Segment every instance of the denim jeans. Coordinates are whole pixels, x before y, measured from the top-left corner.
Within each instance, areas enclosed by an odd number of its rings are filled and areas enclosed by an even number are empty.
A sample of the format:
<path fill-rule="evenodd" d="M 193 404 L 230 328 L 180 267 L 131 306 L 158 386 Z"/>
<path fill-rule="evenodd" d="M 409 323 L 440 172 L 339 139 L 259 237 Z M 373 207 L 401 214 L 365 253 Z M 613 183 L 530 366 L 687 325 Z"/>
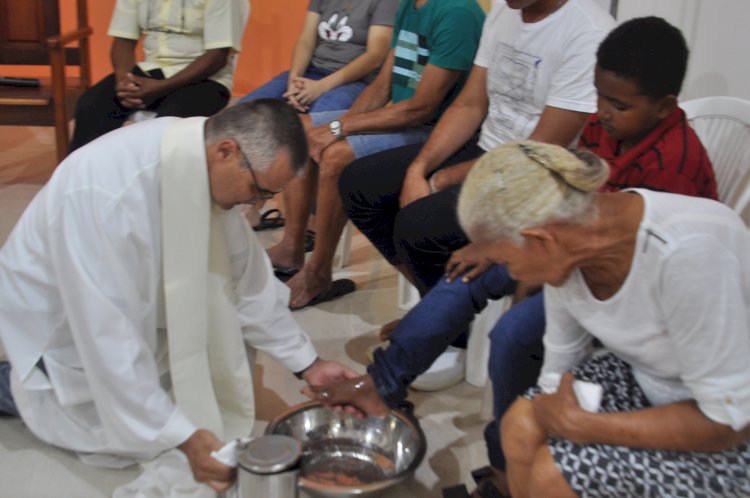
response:
<path fill-rule="evenodd" d="M 0 414 L 7 414 L 16 416 L 20 416 L 12 395 L 10 385 L 10 373 L 11 367 L 10 363 L 3 361 L 0 364 Z"/>
<path fill-rule="evenodd" d="M 541 291 L 514 305 L 504 313 L 490 332 L 490 350 L 488 366 L 489 378 L 492 382 L 493 398 L 493 420 L 486 426 L 484 434 L 490 463 L 493 467 L 505 470 L 505 461 L 501 448 L 499 429 L 501 419 L 512 403 L 529 388 L 535 385 L 542 367 L 543 353 L 542 339 L 546 324 L 544 310 L 543 293 Z"/>
<path fill-rule="evenodd" d="M 313 102 L 308 111 L 309 113 L 337 110 L 348 110 L 361 92 L 366 88 L 367 84 L 360 80 L 341 85 L 323 94 Z M 283 94 L 287 91 L 289 72 L 284 71 L 266 83 L 242 98 L 239 102 L 245 102 L 262 98 L 283 99 Z M 314 80 L 319 80 L 332 73 L 309 65 L 302 77 Z"/>
<path fill-rule="evenodd" d="M 505 266 L 495 265 L 467 284 L 459 280 L 448 283 L 442 278 L 401 321 L 390 337 L 390 345 L 385 349 L 375 351 L 374 362 L 369 368 L 379 392 L 391 406 L 397 406 L 407 395 L 406 387 L 419 375 L 426 371 L 435 360 L 457 337 L 467 330 L 475 315 L 487 305 L 488 299 L 496 299 L 514 293 L 516 284 L 510 277 Z"/>
<path fill-rule="evenodd" d="M 390 344 L 386 350 L 380 349 L 375 352 L 373 364 L 368 367 L 379 393 L 390 406 L 397 407 L 407 395 L 407 386 L 419 375 L 425 371 L 456 337 L 466 330 L 476 314 L 486 307 L 488 300 L 514 294 L 516 284 L 503 265 L 495 265 L 467 284 L 457 280 L 451 283 L 441 279 L 401 321 L 390 337 Z M 535 384 L 542 365 L 542 337 L 545 327 L 543 294 L 539 292 L 510 308 L 500 319 L 490 332 L 490 350 L 488 368 L 493 391 L 493 421 L 485 428 L 485 438 L 490 462 L 495 468 L 504 469 L 505 463 L 502 453 L 498 429 L 500 420 L 516 397 Z"/>

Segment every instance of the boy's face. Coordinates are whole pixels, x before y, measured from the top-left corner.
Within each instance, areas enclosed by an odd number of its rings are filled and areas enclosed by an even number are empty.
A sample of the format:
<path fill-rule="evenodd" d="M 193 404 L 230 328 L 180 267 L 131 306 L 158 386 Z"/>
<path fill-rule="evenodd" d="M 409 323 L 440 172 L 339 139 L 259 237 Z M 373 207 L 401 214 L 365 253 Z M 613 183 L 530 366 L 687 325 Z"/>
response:
<path fill-rule="evenodd" d="M 597 113 L 604 129 L 608 135 L 629 145 L 633 145 L 637 143 L 644 137 L 662 120 L 671 114 L 677 101 L 672 95 L 656 100 L 651 97 L 641 94 L 637 83 L 630 79 L 622 78 L 613 72 L 601 68 L 597 65 L 595 72 L 595 85 L 598 96 L 598 108 Z"/>

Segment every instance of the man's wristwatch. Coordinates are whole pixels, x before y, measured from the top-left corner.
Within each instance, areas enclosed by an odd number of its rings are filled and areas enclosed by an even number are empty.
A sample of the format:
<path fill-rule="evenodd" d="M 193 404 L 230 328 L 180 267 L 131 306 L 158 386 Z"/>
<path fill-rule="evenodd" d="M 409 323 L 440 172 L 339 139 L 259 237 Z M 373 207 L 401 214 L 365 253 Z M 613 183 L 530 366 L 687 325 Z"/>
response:
<path fill-rule="evenodd" d="M 344 138 L 344 134 L 342 128 L 341 122 L 338 120 L 334 120 L 329 123 L 329 129 L 332 134 L 338 139 Z"/>

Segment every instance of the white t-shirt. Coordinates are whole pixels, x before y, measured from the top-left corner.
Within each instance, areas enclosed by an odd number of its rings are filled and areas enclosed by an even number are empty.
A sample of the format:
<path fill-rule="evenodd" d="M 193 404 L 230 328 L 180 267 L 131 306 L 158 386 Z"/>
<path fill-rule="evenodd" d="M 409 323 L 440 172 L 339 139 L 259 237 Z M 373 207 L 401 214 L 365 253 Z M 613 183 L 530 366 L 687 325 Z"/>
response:
<path fill-rule="evenodd" d="M 615 23 L 609 14 L 593 0 L 570 0 L 558 10 L 540 21 L 533 23 L 523 23 L 520 10 L 510 8 L 504 0 L 495 0 L 484 26 L 481 41 L 474 62 L 478 66 L 487 68 L 487 91 L 490 108 L 482 126 L 479 146 L 485 150 L 490 150 L 506 142 L 526 138 L 534 131 L 545 105 L 574 111 L 589 113 L 596 111 L 596 92 L 593 82 L 597 47 Z"/>
<path fill-rule="evenodd" d="M 614 296 L 602 302 L 593 296 L 578 270 L 560 287 L 544 286 L 547 326 L 544 338 L 545 357 L 542 375 L 567 371 L 584 359 L 592 339 L 596 337 L 610 350 L 632 366 L 637 381 L 652 404 L 660 405 L 686 399 L 695 399 L 704 414 L 714 421 L 740 429 L 750 422 L 750 239 L 750 233 L 740 218 L 729 208 L 715 201 L 699 198 L 634 189 L 645 200 L 644 213 L 637 237 L 631 269 L 623 285 Z"/>

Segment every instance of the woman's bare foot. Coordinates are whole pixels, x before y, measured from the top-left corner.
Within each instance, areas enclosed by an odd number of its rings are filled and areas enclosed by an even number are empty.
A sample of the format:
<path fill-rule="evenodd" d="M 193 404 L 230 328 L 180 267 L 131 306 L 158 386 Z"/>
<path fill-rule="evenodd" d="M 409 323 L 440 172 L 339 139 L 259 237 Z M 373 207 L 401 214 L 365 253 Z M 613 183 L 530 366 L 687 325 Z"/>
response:
<path fill-rule="evenodd" d="M 286 285 L 290 287 L 291 291 L 289 307 L 292 309 L 298 309 L 304 307 L 314 298 L 319 294 L 329 289 L 332 283 L 332 276 L 330 272 L 322 275 L 316 272 L 307 265 L 303 265 L 299 272 L 286 282 Z"/>
<path fill-rule="evenodd" d="M 397 319 L 383 325 L 379 334 L 380 341 L 385 341 L 389 340 L 390 336 L 395 329 L 399 324 L 401 320 Z"/>

